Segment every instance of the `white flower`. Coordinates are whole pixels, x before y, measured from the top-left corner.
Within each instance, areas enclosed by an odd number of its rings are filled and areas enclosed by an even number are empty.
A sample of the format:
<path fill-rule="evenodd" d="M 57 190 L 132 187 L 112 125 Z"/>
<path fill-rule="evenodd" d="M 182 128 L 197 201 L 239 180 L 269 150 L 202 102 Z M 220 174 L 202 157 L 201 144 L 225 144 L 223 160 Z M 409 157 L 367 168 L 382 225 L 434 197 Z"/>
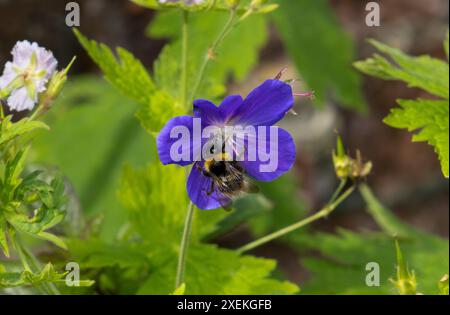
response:
<path fill-rule="evenodd" d="M 33 109 L 38 100 L 39 94 L 45 91 L 47 82 L 53 75 L 56 70 L 57 65 L 57 61 L 51 52 L 41 47 L 36 43 L 31 43 L 28 41 L 22 41 L 16 43 L 12 51 L 13 61 L 6 63 L 3 74 L 0 78 L 0 90 L 6 89 L 9 93 L 7 104 L 11 110 L 21 111 Z"/>

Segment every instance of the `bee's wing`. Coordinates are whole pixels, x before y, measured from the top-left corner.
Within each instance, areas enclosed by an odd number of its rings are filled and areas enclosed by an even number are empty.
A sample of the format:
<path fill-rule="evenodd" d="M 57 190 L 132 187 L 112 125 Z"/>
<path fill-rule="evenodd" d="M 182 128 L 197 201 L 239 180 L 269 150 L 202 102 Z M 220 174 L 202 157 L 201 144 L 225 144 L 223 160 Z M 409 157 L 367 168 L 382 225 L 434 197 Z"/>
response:
<path fill-rule="evenodd" d="M 227 164 L 228 171 L 229 173 L 234 175 L 235 176 L 242 176 L 244 177 L 242 190 L 246 193 L 257 193 L 259 192 L 259 188 L 252 180 L 252 179 L 247 176 L 243 171 L 244 170 L 239 169 L 231 164 Z"/>
<path fill-rule="evenodd" d="M 233 201 L 232 196 L 229 196 L 225 194 L 219 193 L 216 195 L 218 196 L 216 199 L 224 210 L 227 211 L 231 211 L 232 209 Z"/>
<path fill-rule="evenodd" d="M 246 177 L 245 178 L 243 185 L 243 191 L 247 193 L 259 193 L 260 189 L 259 188 L 256 184 L 254 184 L 250 178 Z"/>

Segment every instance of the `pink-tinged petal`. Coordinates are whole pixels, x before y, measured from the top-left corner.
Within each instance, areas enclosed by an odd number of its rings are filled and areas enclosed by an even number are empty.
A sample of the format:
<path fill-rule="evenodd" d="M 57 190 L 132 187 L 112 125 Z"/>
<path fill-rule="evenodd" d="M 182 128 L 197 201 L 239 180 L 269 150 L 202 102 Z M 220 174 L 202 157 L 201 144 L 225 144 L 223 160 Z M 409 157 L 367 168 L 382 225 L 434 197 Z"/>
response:
<path fill-rule="evenodd" d="M 275 80 L 268 80 L 252 91 L 243 102 L 239 109 L 236 112 L 233 121 L 233 125 L 241 125 L 245 126 L 249 125 L 258 126 L 269 126 L 273 125 L 282 119 L 285 115 L 294 106 L 294 101 L 292 89 L 290 85 L 281 81 Z"/>
<path fill-rule="evenodd" d="M 220 208 L 230 202 L 230 200 L 226 201 L 223 196 L 222 198 L 218 193 L 216 188 L 212 186 L 214 181 L 209 177 L 205 176 L 200 168 L 201 162 L 193 166 L 188 178 L 187 185 L 187 189 L 190 200 L 201 210 L 211 210 Z"/>
<path fill-rule="evenodd" d="M 295 144 L 290 134 L 282 128 L 272 126 L 272 127 L 259 126 L 257 137 L 251 137 L 246 140 L 246 151 L 244 161 L 240 162 L 241 165 L 249 176 L 260 181 L 271 181 L 276 179 L 291 169 L 295 161 L 296 153 L 296 149 Z M 250 152 L 251 148 L 256 148 L 256 159 L 249 160 Z M 261 128 L 265 131 L 266 137 L 261 136 Z M 268 155 L 265 160 L 261 157 Z M 272 132 L 269 128 L 273 128 Z M 259 142 L 263 145 L 258 145 Z"/>

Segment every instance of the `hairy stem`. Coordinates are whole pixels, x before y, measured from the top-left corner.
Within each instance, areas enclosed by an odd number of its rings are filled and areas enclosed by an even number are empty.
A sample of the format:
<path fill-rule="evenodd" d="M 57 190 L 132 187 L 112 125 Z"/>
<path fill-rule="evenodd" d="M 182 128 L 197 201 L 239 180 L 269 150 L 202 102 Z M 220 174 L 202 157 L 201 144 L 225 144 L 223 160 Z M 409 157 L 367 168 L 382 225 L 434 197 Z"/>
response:
<path fill-rule="evenodd" d="M 187 85 L 188 77 L 188 56 L 189 28 L 188 30 L 189 24 L 189 12 L 184 10 L 182 12 L 182 61 L 181 59 L 182 64 L 181 85 L 181 100 L 184 108 L 188 108 L 188 102 L 187 98 L 188 90 L 188 83 Z"/>
<path fill-rule="evenodd" d="M 203 78 L 209 63 L 213 58 L 214 60 L 218 48 L 222 43 L 224 39 L 228 33 L 237 23 L 234 23 L 236 15 L 236 9 L 231 9 L 229 17 L 223 28 L 216 39 L 209 48 L 200 67 L 200 69 L 193 89 L 191 95 L 190 100 L 193 101 L 197 93 L 203 80 Z"/>
<path fill-rule="evenodd" d="M 240 253 L 246 252 L 271 241 L 294 231 L 319 219 L 327 216 L 335 209 L 352 194 L 355 189 L 355 186 L 352 186 L 341 195 L 331 202 L 326 205 L 326 206 L 316 213 L 310 216 L 282 229 L 265 236 L 239 248 L 238 251 Z M 337 191 L 341 190 L 343 186 L 342 184 L 338 187 Z"/>
<path fill-rule="evenodd" d="M 183 283 L 186 260 L 187 250 L 188 246 L 189 238 L 191 232 L 194 210 L 194 206 L 192 202 L 190 202 L 187 213 L 185 221 L 183 234 L 180 246 L 180 250 L 178 260 L 177 273 L 176 278 L 175 289 L 179 288 L 179 286 Z"/>

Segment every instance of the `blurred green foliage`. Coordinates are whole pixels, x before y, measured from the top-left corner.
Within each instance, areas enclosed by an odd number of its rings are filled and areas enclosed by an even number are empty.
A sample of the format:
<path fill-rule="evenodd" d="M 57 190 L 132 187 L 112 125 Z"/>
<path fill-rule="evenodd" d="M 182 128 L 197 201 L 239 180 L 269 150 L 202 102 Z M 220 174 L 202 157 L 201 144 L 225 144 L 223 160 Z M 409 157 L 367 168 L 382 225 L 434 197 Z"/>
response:
<path fill-rule="evenodd" d="M 137 104 L 122 96 L 107 84 L 95 77 L 81 77 L 69 81 L 61 96 L 53 108 L 46 117 L 46 121 L 51 125 L 52 131 L 40 134 L 33 143 L 33 153 L 35 162 L 43 165 L 56 166 L 69 180 L 74 187 L 77 198 L 86 214 L 102 214 L 106 218 L 102 227 L 102 238 L 113 239 L 124 219 L 120 204 L 117 202 L 116 193 L 120 180 L 122 168 L 125 163 L 136 166 L 142 166 L 150 159 L 156 159 L 154 152 L 155 145 L 135 120 L 133 115 L 137 108 Z"/>
<path fill-rule="evenodd" d="M 277 0 L 281 7 L 273 13 L 273 19 L 287 51 L 297 66 L 298 70 L 310 89 L 314 90 L 317 100 L 316 104 L 324 104 L 329 98 L 333 99 L 343 106 L 360 111 L 366 111 L 366 103 L 361 91 L 362 81 L 357 72 L 352 69 L 351 65 L 355 58 L 356 49 L 351 38 L 339 24 L 336 17 L 327 0 L 301 0 L 289 1 Z"/>
<path fill-rule="evenodd" d="M 313 294 L 396 294 L 396 288 L 389 279 L 393 278 L 397 271 L 394 267 L 397 263 L 397 258 L 394 235 L 401 244 L 403 256 L 409 268 L 414 270 L 417 283 L 417 292 L 425 294 L 435 294 L 439 293 L 438 282 L 449 269 L 449 245 L 448 240 L 420 231 L 409 225 L 402 222 L 380 203 L 366 185 L 362 185 L 360 189 L 369 211 L 384 233 L 376 232 L 358 233 L 340 229 L 337 234 L 321 233 L 310 235 L 298 234 L 290 239 L 301 249 L 318 250 L 323 258 L 319 258 L 303 254 L 301 262 L 312 274 L 311 279 L 302 285 L 303 292 Z M 380 286 L 370 287 L 366 285 L 365 280 L 367 274 L 366 265 L 370 262 L 377 262 L 380 267 Z"/>

